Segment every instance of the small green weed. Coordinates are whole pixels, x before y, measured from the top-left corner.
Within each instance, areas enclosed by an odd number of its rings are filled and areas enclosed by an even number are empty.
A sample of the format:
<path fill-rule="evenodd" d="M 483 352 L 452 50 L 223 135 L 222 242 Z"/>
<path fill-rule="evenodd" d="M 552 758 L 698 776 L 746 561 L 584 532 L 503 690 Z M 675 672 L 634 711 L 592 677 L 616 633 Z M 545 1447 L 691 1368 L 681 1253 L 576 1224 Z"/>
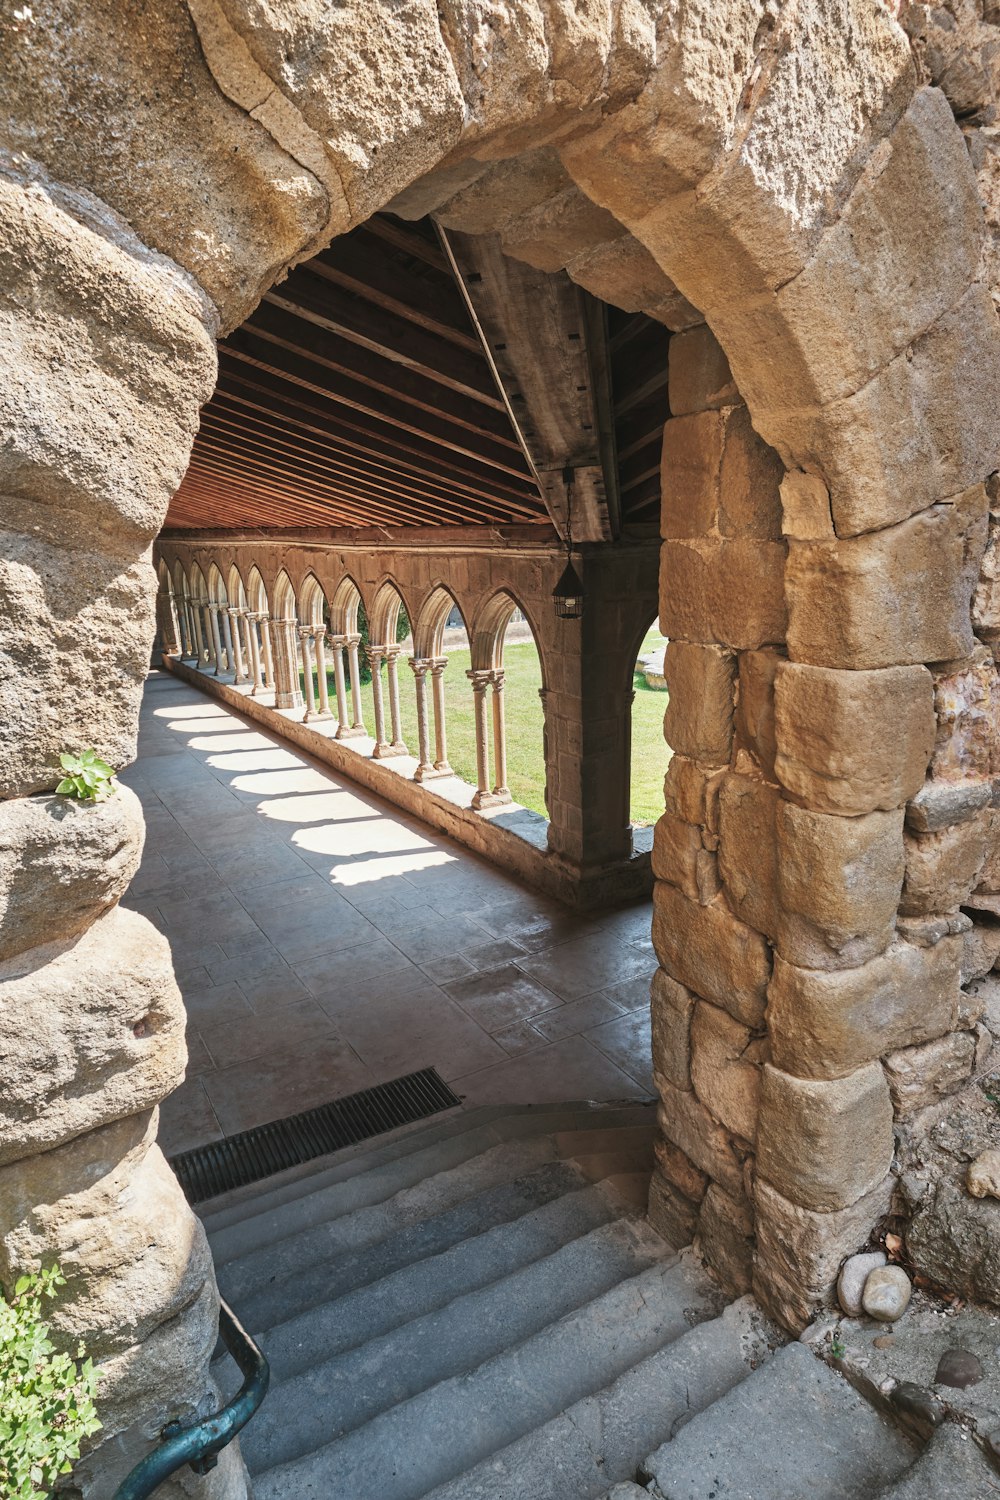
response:
<path fill-rule="evenodd" d="M 88 749 L 77 755 L 68 752 L 60 755 L 60 765 L 66 774 L 56 787 L 58 794 L 85 801 L 99 801 L 107 797 L 113 789 L 112 782 L 114 770 L 108 763 L 99 757 L 93 749 Z"/>
<path fill-rule="evenodd" d="M 0 1494 L 7 1500 L 37 1500 L 50 1495 L 59 1475 L 69 1472 L 79 1453 L 82 1440 L 100 1429 L 94 1402 L 98 1374 L 80 1346 L 76 1361 L 67 1354 L 55 1352 L 42 1312 L 42 1298 L 51 1298 L 65 1281 L 58 1267 L 18 1278 L 10 1300 L 0 1295 Z"/>

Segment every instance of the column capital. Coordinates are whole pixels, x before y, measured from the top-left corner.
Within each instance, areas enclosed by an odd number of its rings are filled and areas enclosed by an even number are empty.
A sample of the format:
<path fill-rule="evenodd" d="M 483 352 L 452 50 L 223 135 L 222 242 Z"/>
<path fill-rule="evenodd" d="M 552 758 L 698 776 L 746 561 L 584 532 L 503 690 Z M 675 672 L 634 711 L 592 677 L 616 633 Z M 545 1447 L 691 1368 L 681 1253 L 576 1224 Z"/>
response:
<path fill-rule="evenodd" d="M 431 659 L 413 656 L 408 658 L 408 662 L 415 675 L 420 677 L 425 676 L 431 665 Z"/>
<path fill-rule="evenodd" d="M 491 669 L 468 669 L 465 674 L 472 683 L 474 691 L 479 692 L 483 692 L 493 679 L 493 673 Z"/>

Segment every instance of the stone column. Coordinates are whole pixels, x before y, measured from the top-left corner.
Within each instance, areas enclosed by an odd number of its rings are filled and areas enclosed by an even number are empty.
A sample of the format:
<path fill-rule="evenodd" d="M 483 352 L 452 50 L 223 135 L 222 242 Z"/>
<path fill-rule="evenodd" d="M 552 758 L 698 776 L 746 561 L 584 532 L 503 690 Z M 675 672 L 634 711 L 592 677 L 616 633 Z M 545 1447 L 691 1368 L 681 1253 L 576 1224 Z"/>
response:
<path fill-rule="evenodd" d="M 384 647 L 387 665 L 387 683 L 392 735 L 390 746 L 392 754 L 405 755 L 409 753 L 402 734 L 398 673 L 398 660 L 402 649 L 397 645 Z"/>
<path fill-rule="evenodd" d="M 219 624 L 219 607 L 214 601 L 208 601 L 207 609 L 210 637 L 210 659 L 214 659 L 214 675 L 220 675 L 223 671 L 223 650 Z"/>
<path fill-rule="evenodd" d="M 164 655 L 178 655 L 176 616 L 173 606 L 172 593 L 166 588 L 160 588 L 157 593 L 156 606 L 157 624 Z"/>
<path fill-rule="evenodd" d="M 413 779 L 419 782 L 431 779 L 437 775 L 431 756 L 430 723 L 426 679 L 430 664 L 429 660 L 413 657 L 408 659 L 415 678 L 418 749 L 418 762 Z"/>
<path fill-rule="evenodd" d="M 447 759 L 446 712 L 444 689 L 444 672 L 447 665 L 447 658 L 443 657 L 430 660 L 430 671 L 432 682 L 433 705 L 436 751 L 434 766 L 436 771 L 443 776 L 454 774 Z"/>
<path fill-rule="evenodd" d="M 189 601 L 183 594 L 180 598 L 180 618 L 182 634 L 181 644 L 182 648 L 182 657 L 192 657 L 195 653 L 194 640 Z"/>
<path fill-rule="evenodd" d="M 317 717 L 327 719 L 332 717 L 330 710 L 328 690 L 325 646 L 326 636 L 326 629 L 321 627 L 315 627 L 313 633 L 316 662 L 319 708 Z"/>
<path fill-rule="evenodd" d="M 246 631 L 246 641 L 250 664 L 253 685 L 251 691 L 251 696 L 256 696 L 263 690 L 258 623 L 260 616 L 248 611 L 244 616 L 244 623 Z"/>
<path fill-rule="evenodd" d="M 339 740 L 350 736 L 350 728 L 348 717 L 347 696 L 343 654 L 345 645 L 345 636 L 332 635 L 330 639 L 333 650 L 333 658 L 338 727 L 335 737 Z"/>
<path fill-rule="evenodd" d="M 352 712 L 352 731 L 355 735 L 363 736 L 367 734 L 363 721 L 359 658 L 360 635 L 350 635 L 346 637 L 351 684 Z"/>
<path fill-rule="evenodd" d="M 381 759 L 392 753 L 385 734 L 385 718 L 381 669 L 385 656 L 384 648 L 368 645 L 366 652 L 372 675 L 373 706 L 375 725 L 375 742 L 372 753 L 373 758 Z"/>
<path fill-rule="evenodd" d="M 489 784 L 488 735 L 488 722 L 486 694 L 492 674 L 486 670 L 473 669 L 465 673 L 472 684 L 474 699 L 474 714 L 476 741 L 477 789 L 472 801 L 472 807 L 477 810 L 492 803 Z"/>
<path fill-rule="evenodd" d="M 234 680 L 237 685 L 248 680 L 241 636 L 241 628 L 243 613 L 239 608 L 231 608 L 227 611 L 230 624 L 230 630 L 233 647 Z"/>
<path fill-rule="evenodd" d="M 275 619 L 274 659 L 276 671 L 275 688 L 275 708 L 297 708 L 303 706 L 303 697 L 298 685 L 298 654 L 295 637 L 297 623 L 293 618 Z"/>
<path fill-rule="evenodd" d="M 201 600 L 193 600 L 191 604 L 194 633 L 194 639 L 197 667 L 201 669 L 206 659 L 205 638 L 203 628 L 203 606 Z"/>
<path fill-rule="evenodd" d="M 257 616 L 259 623 L 261 642 L 263 650 L 264 684 L 268 688 L 276 691 L 276 681 L 270 627 L 270 616 L 265 612 Z"/>
<path fill-rule="evenodd" d="M 492 793 L 498 803 L 506 803 L 512 800 L 510 791 L 507 785 L 506 737 L 504 703 L 504 670 L 500 668 L 494 670 L 491 675 L 491 683 L 493 691 L 494 776 L 495 782 Z"/>
<path fill-rule="evenodd" d="M 218 614 L 223 633 L 226 656 L 226 669 L 236 680 L 236 668 L 234 648 L 234 642 L 229 610 L 224 607 L 220 607 Z"/>
<path fill-rule="evenodd" d="M 300 644 L 303 673 L 303 682 L 306 706 L 303 718 L 303 723 L 315 716 L 316 706 L 313 678 L 311 645 L 312 637 L 312 628 L 307 626 L 300 626 L 297 632 Z"/>

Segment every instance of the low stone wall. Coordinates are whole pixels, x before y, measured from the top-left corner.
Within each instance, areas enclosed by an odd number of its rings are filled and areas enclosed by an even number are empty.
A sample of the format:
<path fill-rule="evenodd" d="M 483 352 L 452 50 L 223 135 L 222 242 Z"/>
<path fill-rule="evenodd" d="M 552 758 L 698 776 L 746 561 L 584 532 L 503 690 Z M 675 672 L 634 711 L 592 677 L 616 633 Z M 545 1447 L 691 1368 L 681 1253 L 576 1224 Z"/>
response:
<path fill-rule="evenodd" d="M 574 868 L 546 846 L 546 820 L 526 809 L 501 807 L 476 811 L 418 783 L 396 769 L 394 760 L 378 761 L 302 721 L 301 710 L 283 710 L 273 707 L 273 694 L 253 697 L 249 690 L 192 667 L 175 656 L 162 657 L 166 669 L 300 747 L 313 758 L 407 812 L 535 888 L 580 911 L 617 906 L 649 895 L 653 883 L 649 851 L 639 850 L 629 860 L 592 870 Z"/>

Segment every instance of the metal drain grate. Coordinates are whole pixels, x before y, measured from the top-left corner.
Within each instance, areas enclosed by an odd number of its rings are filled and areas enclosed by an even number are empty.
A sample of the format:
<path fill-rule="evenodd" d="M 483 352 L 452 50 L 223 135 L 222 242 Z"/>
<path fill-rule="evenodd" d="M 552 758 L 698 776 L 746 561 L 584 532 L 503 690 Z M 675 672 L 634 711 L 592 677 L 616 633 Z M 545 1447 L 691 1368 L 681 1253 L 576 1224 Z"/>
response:
<path fill-rule="evenodd" d="M 405 1076 L 284 1119 L 253 1128 L 173 1157 L 170 1162 L 190 1203 L 197 1204 L 229 1190 L 261 1180 L 273 1174 L 456 1106 L 462 1102 L 432 1067 Z"/>

